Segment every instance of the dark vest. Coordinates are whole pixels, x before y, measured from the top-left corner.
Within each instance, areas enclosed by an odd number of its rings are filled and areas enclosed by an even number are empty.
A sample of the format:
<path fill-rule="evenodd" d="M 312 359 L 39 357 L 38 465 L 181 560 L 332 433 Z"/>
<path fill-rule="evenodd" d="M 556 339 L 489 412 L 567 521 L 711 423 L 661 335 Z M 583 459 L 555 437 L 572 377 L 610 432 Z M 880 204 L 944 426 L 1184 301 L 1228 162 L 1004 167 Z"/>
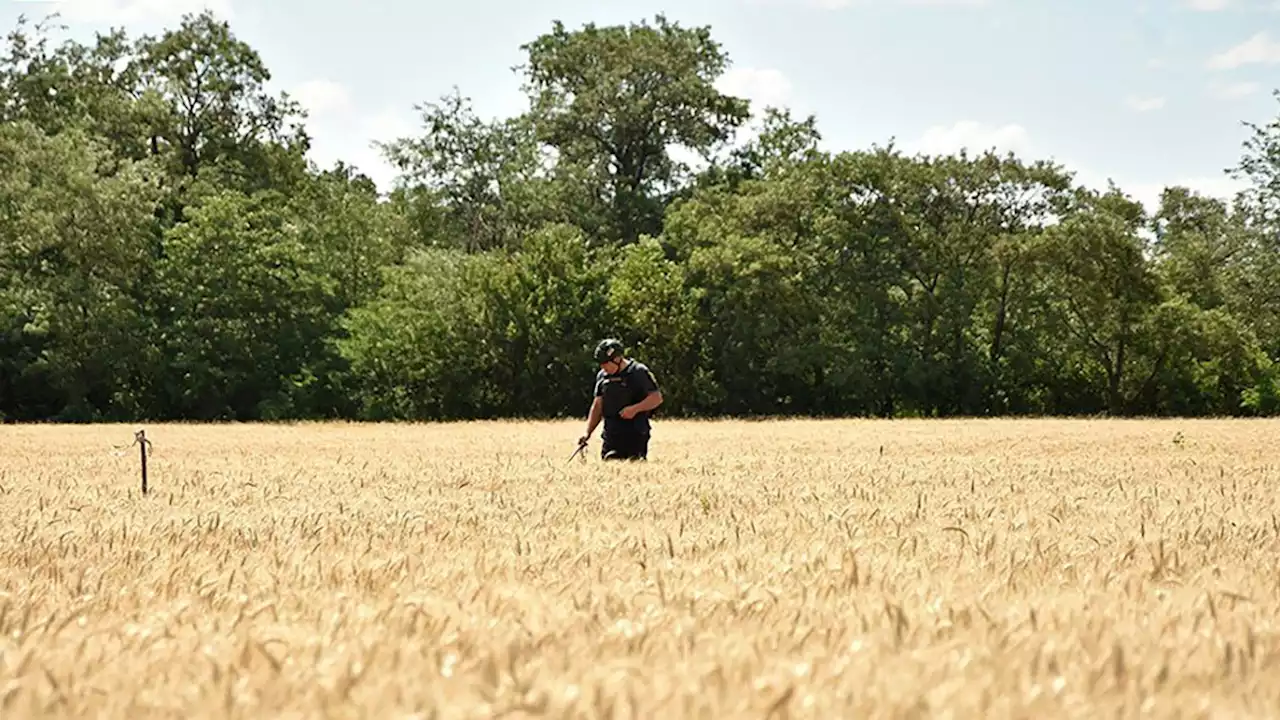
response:
<path fill-rule="evenodd" d="M 602 405 L 605 433 L 610 435 L 619 434 L 648 434 L 650 430 L 649 412 L 638 413 L 631 421 L 621 418 L 619 414 L 624 407 L 638 403 L 648 395 L 648 387 L 642 383 L 641 378 L 646 377 L 640 374 L 646 370 L 644 364 L 633 361 L 619 373 L 614 375 L 605 375 L 602 370 L 598 375 L 597 384 L 602 390 Z"/>

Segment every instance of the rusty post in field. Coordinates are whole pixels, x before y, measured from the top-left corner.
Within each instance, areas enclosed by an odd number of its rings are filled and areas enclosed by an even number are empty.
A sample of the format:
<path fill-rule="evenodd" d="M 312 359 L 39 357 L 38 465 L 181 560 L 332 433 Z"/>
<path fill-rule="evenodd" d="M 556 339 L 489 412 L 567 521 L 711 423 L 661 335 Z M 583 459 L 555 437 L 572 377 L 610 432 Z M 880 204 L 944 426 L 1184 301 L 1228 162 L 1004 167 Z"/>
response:
<path fill-rule="evenodd" d="M 140 449 L 141 471 L 141 491 L 144 496 L 148 493 L 147 449 L 149 441 L 147 440 L 144 429 L 139 429 L 135 436 L 135 443 L 139 445 Z"/>

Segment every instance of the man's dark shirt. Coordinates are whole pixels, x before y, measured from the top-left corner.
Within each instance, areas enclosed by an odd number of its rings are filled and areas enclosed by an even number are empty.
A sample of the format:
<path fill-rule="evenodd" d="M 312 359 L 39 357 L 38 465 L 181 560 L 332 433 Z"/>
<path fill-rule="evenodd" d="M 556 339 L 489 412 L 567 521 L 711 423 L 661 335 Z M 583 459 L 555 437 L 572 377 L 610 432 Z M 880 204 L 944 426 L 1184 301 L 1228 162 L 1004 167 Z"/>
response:
<path fill-rule="evenodd" d="M 617 374 L 606 374 L 602 369 L 598 372 L 595 383 L 594 392 L 595 397 L 603 397 L 604 435 L 609 436 L 632 435 L 648 435 L 650 431 L 649 412 L 637 413 L 632 420 L 624 420 L 619 414 L 623 408 L 640 402 L 650 393 L 658 390 L 658 386 L 652 372 L 642 363 L 633 360 Z"/>

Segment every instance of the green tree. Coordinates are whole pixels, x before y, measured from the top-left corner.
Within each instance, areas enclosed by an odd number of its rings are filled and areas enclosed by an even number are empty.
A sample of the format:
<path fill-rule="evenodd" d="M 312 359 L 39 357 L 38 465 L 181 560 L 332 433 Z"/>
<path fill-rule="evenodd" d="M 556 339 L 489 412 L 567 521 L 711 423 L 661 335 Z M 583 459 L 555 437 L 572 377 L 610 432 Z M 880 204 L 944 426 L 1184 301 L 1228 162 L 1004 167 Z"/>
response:
<path fill-rule="evenodd" d="M 520 117 L 503 121 L 483 122 L 476 117 L 469 100 L 456 91 L 440 101 L 418 106 L 425 132 L 421 137 L 403 138 L 380 145 L 385 156 L 400 169 L 403 187 L 396 192 L 423 245 L 435 245 L 477 251 L 518 247 L 525 236 L 546 222 L 566 218 L 556 212 L 547 175 L 549 171 L 528 118 Z"/>
<path fill-rule="evenodd" d="M 189 220 L 166 232 L 165 255 L 159 266 L 159 293 L 169 309 L 161 338 L 168 360 L 165 388 L 165 406 L 182 418 L 246 420 L 295 415 L 293 384 L 304 381 L 307 364 L 323 352 L 329 329 L 336 319 L 331 310 L 338 285 L 305 242 L 304 222 L 292 212 L 279 193 L 264 191 L 250 196 L 233 190 L 223 190 L 204 196 L 186 210 Z"/>
<path fill-rule="evenodd" d="M 643 235 L 657 236 L 661 229 L 664 198 L 675 191 L 683 170 L 669 152 L 676 145 L 705 154 L 723 145 L 749 116 L 748 101 L 718 92 L 714 83 L 728 66 L 728 56 L 712 38 L 708 27 L 684 28 L 659 14 L 651 25 L 647 22 L 600 27 L 592 23 L 572 32 L 557 20 L 551 30 L 521 47 L 527 53 L 526 86 L 539 139 L 556 151 L 562 182 L 577 182 L 582 191 L 583 217 L 599 219 L 585 230 L 630 244 Z"/>
<path fill-rule="evenodd" d="M 1244 193 L 1243 201 L 1254 216 L 1255 221 L 1273 230 L 1280 226 L 1280 112 L 1276 117 L 1264 124 L 1255 122 L 1244 122 L 1251 134 L 1243 143 L 1243 153 L 1238 164 L 1227 171 L 1234 178 L 1248 181 L 1250 186 Z M 1273 97 L 1280 103 L 1280 88 L 1273 91 Z"/>
<path fill-rule="evenodd" d="M 92 46 L 68 40 L 55 48 L 50 45 L 50 23 L 56 15 L 29 28 L 26 17 L 20 17 L 15 28 L 7 35 L 7 52 L 0 60 L 0 120 L 7 122 L 29 121 L 51 136 L 70 130 L 82 130 L 105 145 L 112 152 L 99 158 L 102 171 L 110 171 L 114 161 L 140 160 L 150 155 L 146 134 L 161 110 L 156 98 L 143 92 L 135 50 L 122 29 L 97 35 Z"/>
<path fill-rule="evenodd" d="M 484 325 L 488 331 L 487 344 L 493 349 L 491 373 L 506 390 L 504 412 L 528 417 L 585 413 L 594 366 L 588 351 L 613 322 L 608 312 L 608 278 L 580 229 L 565 224 L 549 225 L 530 236 L 498 271 L 485 277 L 479 289 L 486 299 Z"/>
<path fill-rule="evenodd" d="M 349 311 L 344 321 L 344 336 L 336 342 L 353 375 L 348 387 L 356 396 L 360 416 L 376 419 L 460 419 L 498 416 L 506 401 L 506 388 L 489 372 L 493 365 L 486 323 L 486 299 L 481 291 L 486 278 L 499 272 L 504 259 L 494 254 L 469 254 L 457 249 L 433 248 L 413 250 L 405 263 L 388 268 L 386 280 L 375 298 Z"/>
<path fill-rule="evenodd" d="M 670 401 L 664 401 L 663 412 L 676 414 L 698 407 L 713 407 L 722 399 L 702 342 L 706 329 L 697 312 L 698 292 L 688 284 L 686 265 L 667 258 L 662 246 L 655 238 L 643 237 L 638 243 L 622 248 L 608 260 L 608 317 L 614 321 L 601 334 L 622 338 L 629 354 L 640 358 L 652 369 Z"/>
<path fill-rule="evenodd" d="M 152 211 L 159 193 L 146 163 L 118 164 L 105 146 L 72 126 L 51 137 L 29 121 L 0 124 L 0 279 L 0 414 L 21 419 L 53 418 L 67 420 L 125 419 L 145 412 L 148 371 L 157 358 L 142 300 L 151 247 L 158 231 Z"/>
<path fill-rule="evenodd" d="M 182 206 L 190 199 L 184 192 L 200 177 L 216 187 L 250 193 L 268 189 L 284 190 L 301 182 L 306 168 L 301 157 L 310 144 L 303 128 L 301 108 L 285 94 L 274 94 L 266 90 L 272 76 L 258 52 L 233 34 L 228 24 L 207 11 L 197 15 L 185 15 L 177 28 L 137 39 L 134 63 L 140 80 L 139 95 L 149 99 L 151 125 L 148 140 L 152 153 L 166 160 L 175 196 L 171 221 L 177 222 Z"/>
<path fill-rule="evenodd" d="M 1146 221 L 1144 208 L 1112 186 L 1105 194 L 1080 190 L 1081 206 L 1044 233 L 1042 246 L 1046 263 L 1041 267 L 1045 279 L 1053 289 L 1054 304 L 1065 330 L 1072 334 L 1071 352 L 1085 362 L 1089 375 L 1082 379 L 1091 385 L 1099 383 L 1107 412 L 1121 415 L 1129 410 L 1136 365 L 1139 361 L 1144 328 L 1161 297 L 1157 276 L 1144 258 L 1144 244 L 1138 233 Z"/>

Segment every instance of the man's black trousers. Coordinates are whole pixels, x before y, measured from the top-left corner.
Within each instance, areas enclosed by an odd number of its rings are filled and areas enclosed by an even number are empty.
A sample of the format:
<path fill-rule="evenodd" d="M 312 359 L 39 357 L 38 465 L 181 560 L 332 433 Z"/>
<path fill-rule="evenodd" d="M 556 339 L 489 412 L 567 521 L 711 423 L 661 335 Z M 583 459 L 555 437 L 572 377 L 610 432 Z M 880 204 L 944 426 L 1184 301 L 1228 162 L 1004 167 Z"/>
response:
<path fill-rule="evenodd" d="M 649 440 L 649 434 L 627 433 L 615 433 L 602 436 L 602 446 L 601 457 L 605 460 L 646 460 Z"/>

